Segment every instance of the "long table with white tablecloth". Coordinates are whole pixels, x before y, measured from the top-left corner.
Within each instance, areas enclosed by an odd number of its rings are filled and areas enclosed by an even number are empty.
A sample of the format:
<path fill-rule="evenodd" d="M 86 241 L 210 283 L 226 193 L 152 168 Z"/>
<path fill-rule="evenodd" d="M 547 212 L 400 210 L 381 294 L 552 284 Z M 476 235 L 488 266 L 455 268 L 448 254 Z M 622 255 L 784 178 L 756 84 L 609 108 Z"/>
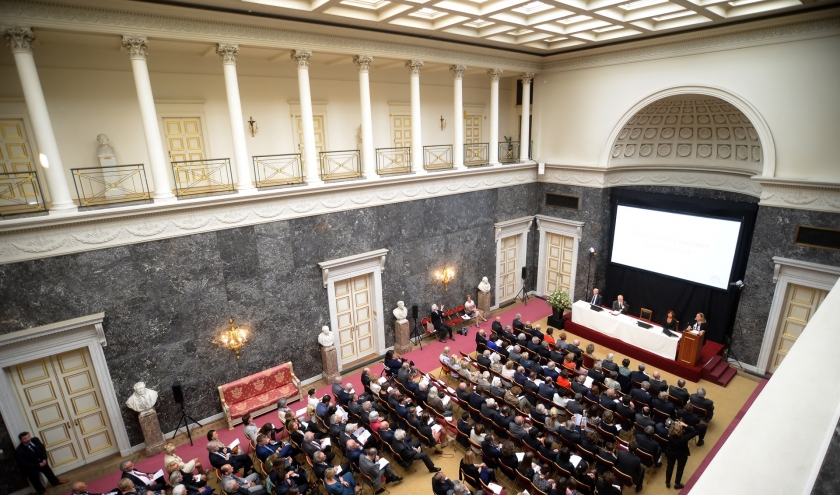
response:
<path fill-rule="evenodd" d="M 608 309 L 597 311 L 591 309 L 590 304 L 584 301 L 576 301 L 572 307 L 572 322 L 587 327 L 647 351 L 672 360 L 676 358 L 678 344 L 681 337 L 677 331 L 672 338 L 662 333 L 662 327 L 653 323 L 645 322 L 651 324 L 652 328 L 644 328 L 637 325 L 638 319 L 622 314 L 613 315 Z"/>

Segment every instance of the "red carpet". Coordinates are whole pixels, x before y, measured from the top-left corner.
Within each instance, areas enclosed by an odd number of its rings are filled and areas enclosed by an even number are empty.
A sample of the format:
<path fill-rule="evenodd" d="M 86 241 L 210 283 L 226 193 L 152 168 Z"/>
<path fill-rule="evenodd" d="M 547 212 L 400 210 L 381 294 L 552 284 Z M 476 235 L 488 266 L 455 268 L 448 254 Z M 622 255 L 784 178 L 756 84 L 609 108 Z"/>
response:
<path fill-rule="evenodd" d="M 572 322 L 571 319 L 566 319 L 564 326 L 565 331 L 609 348 L 654 367 L 668 372 L 692 382 L 698 382 L 701 378 L 703 366 L 710 359 L 722 351 L 724 345 L 706 340 L 701 353 L 701 359 L 697 366 L 691 367 L 681 364 L 674 360 L 665 358 L 606 335 L 602 333 Z"/>
<path fill-rule="evenodd" d="M 438 358 L 444 346 L 449 346 L 452 353 L 457 354 L 459 350 L 468 353 L 475 351 L 475 341 L 476 327 L 471 326 L 467 336 L 455 335 L 455 342 L 449 341 L 445 344 L 429 339 L 424 339 L 422 352 L 419 348 L 403 356 L 407 359 L 413 360 L 419 369 L 428 372 L 441 367 Z M 551 308 L 541 299 L 530 299 L 528 303 L 500 314 L 503 324 L 509 324 L 517 313 L 522 314 L 522 320 L 536 322 L 551 314 Z M 186 461 L 197 457 L 206 469 L 210 467 L 206 448 L 207 440 L 202 436 L 198 438 L 194 437 L 194 445 L 185 444 L 178 446 L 176 453 Z M 114 489 L 121 476 L 118 471 L 112 474 L 93 481 L 87 481 L 89 491 L 93 493 L 105 493 Z M 148 472 L 155 472 L 163 467 L 163 453 L 136 463 L 136 469 Z M 241 424 L 229 431 L 224 425 L 218 432 L 220 440 L 228 445 L 236 438 L 244 439 Z M 279 419 L 275 410 L 254 419 L 258 427 L 268 422 L 278 425 Z M 357 391 L 363 390 L 360 379 L 361 369 L 344 378 L 345 383 L 352 383 Z M 317 395 L 331 394 L 331 386 L 327 385 L 317 390 Z M 294 411 L 305 407 L 305 400 L 288 405 Z M 372 373 L 379 374 L 384 366 L 379 363 L 370 367 Z M 489 332 L 492 320 L 480 324 L 482 328 Z M 308 387 L 304 387 L 303 393 L 305 398 Z M 70 495 L 69 491 L 63 495 Z"/>

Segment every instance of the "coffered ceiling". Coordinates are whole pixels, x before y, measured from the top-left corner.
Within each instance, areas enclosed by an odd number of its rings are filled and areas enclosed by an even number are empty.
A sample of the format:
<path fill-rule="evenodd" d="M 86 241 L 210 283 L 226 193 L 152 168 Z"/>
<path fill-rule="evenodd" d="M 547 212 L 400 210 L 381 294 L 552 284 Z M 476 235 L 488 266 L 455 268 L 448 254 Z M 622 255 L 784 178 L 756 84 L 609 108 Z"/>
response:
<path fill-rule="evenodd" d="M 838 3 L 838 0 L 510 0 L 182 0 L 177 2 L 166 0 L 151 0 L 150 3 L 190 5 L 208 9 L 314 22 L 326 31 L 331 25 L 360 28 L 432 39 L 445 40 L 546 55 L 657 35 L 713 27 L 739 21 L 795 12 Z"/>

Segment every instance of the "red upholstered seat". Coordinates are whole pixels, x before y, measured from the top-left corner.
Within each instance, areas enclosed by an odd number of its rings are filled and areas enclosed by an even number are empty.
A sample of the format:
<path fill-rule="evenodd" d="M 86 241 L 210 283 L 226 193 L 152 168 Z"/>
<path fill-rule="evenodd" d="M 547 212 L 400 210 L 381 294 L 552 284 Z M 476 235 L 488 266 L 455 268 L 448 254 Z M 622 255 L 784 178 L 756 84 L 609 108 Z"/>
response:
<path fill-rule="evenodd" d="M 241 417 L 247 413 L 262 413 L 275 408 L 277 400 L 281 398 L 300 399 L 300 382 L 294 374 L 292 363 L 285 363 L 278 366 L 237 380 L 218 387 L 220 396 L 230 429 L 241 421 Z"/>

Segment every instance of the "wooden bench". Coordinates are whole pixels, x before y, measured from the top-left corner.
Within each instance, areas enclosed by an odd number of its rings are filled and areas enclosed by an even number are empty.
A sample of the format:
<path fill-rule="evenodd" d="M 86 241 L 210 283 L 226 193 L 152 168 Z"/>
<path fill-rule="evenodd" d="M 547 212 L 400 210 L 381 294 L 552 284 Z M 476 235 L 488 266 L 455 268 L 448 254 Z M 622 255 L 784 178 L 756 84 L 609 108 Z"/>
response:
<path fill-rule="evenodd" d="M 220 386 L 218 388 L 222 406 L 229 429 L 242 422 L 242 416 L 249 414 L 255 417 L 269 411 L 277 408 L 277 401 L 281 398 L 286 398 L 290 403 L 302 398 L 300 381 L 294 373 L 292 363 L 288 362 L 283 364 Z"/>

